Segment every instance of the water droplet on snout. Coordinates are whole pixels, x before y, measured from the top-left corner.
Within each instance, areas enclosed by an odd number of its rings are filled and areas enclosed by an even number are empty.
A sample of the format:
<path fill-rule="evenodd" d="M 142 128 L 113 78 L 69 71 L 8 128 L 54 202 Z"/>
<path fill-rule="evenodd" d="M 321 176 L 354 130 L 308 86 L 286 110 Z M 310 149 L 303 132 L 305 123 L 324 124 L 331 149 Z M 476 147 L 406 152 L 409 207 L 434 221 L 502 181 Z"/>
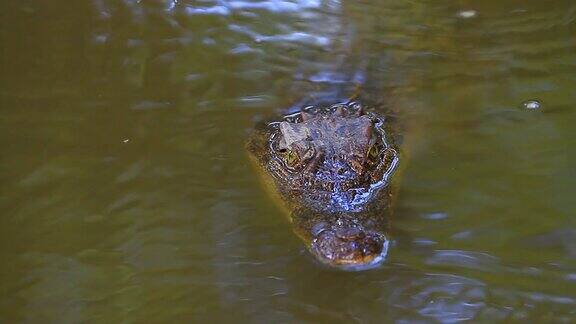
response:
<path fill-rule="evenodd" d="M 529 101 L 525 101 L 522 105 L 523 108 L 529 110 L 537 110 L 541 109 L 541 102 L 540 102 L 537 100 L 527 100 Z"/>

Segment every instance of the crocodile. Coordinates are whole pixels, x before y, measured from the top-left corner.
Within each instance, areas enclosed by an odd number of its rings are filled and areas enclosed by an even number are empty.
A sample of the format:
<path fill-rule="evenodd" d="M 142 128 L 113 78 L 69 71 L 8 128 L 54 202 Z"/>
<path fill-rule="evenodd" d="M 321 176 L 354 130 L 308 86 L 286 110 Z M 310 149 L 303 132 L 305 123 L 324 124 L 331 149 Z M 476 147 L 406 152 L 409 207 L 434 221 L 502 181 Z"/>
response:
<path fill-rule="evenodd" d="M 394 130 L 384 115 L 364 107 L 361 101 L 346 100 L 341 102 L 321 103 L 298 108 L 296 112 L 279 116 L 277 119 L 258 123 L 247 141 L 247 151 L 262 176 L 263 181 L 287 212 L 295 233 L 301 238 L 312 255 L 323 264 L 347 270 L 356 270 L 372 268 L 382 263 L 386 258 L 389 242 L 387 232 L 395 194 L 393 181 L 400 159 L 394 140 L 396 134 L 391 134 Z"/>

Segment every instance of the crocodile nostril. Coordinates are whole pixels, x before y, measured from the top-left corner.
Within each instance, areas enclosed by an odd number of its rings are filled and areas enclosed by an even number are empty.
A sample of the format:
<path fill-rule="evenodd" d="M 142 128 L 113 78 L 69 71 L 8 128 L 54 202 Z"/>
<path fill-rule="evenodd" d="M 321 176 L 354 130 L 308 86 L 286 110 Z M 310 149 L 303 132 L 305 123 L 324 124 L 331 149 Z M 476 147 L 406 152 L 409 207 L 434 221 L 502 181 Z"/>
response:
<path fill-rule="evenodd" d="M 348 227 L 350 228 L 345 228 L 338 231 L 337 236 L 342 239 L 347 240 L 354 240 L 358 238 L 362 238 L 361 235 L 364 235 L 364 232 L 360 229 L 356 227 Z"/>
<path fill-rule="evenodd" d="M 316 223 L 316 224 L 312 226 L 311 231 L 312 235 L 316 237 L 319 235 L 323 232 L 327 230 L 328 224 L 324 222 L 319 222 L 321 223 Z"/>

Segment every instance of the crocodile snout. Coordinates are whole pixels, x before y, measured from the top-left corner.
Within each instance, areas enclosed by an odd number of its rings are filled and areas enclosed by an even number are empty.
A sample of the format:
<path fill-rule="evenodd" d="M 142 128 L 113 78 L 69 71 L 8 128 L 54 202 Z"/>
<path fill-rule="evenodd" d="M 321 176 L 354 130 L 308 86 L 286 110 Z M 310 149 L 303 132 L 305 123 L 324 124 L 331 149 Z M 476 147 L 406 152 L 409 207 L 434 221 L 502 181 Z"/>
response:
<path fill-rule="evenodd" d="M 311 251 L 321 262 L 329 265 L 351 269 L 363 269 L 378 265 L 383 260 L 386 253 L 388 242 L 384 234 L 371 230 L 364 229 L 360 226 L 348 225 L 340 226 L 336 225 L 317 232 L 311 244 Z"/>

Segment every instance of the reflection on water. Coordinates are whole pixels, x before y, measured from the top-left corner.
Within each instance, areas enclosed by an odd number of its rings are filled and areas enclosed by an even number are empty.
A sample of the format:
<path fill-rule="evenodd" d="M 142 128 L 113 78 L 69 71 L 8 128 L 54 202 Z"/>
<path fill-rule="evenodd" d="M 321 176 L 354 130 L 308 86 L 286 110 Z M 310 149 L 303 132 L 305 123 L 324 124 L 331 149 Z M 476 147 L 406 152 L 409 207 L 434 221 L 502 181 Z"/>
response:
<path fill-rule="evenodd" d="M 5 2 L 0 5 L 0 68 L 0 142 L 4 151 L 0 160 L 0 258 L 0 318 L 7 322 L 82 322 L 226 320 L 275 321 L 491 321 L 570 322 L 576 318 L 576 254 L 573 191 L 576 175 L 571 164 L 575 156 L 574 112 L 576 7 L 571 1 L 482 1 L 396 1 L 391 3 L 323 1 L 135 1 L 95 0 L 71 2 Z M 366 78 L 364 94 L 398 108 L 413 125 L 403 149 L 409 153 L 393 226 L 389 261 L 382 268 L 358 273 L 341 273 L 316 265 L 258 183 L 242 146 L 253 123 L 333 84 L 346 84 Z"/>

